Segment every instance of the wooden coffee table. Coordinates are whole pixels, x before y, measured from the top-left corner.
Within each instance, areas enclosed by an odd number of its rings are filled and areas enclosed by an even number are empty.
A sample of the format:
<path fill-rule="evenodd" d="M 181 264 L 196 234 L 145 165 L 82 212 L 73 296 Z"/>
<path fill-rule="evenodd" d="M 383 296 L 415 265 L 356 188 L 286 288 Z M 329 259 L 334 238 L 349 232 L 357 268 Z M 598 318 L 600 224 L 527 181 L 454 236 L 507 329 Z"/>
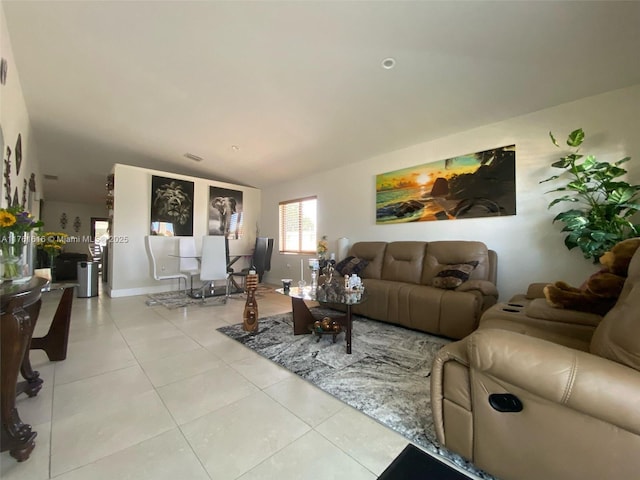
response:
<path fill-rule="evenodd" d="M 305 301 L 316 301 L 315 292 L 311 292 L 311 287 L 306 287 L 302 289 L 298 287 L 291 287 L 287 293 L 282 287 L 275 292 L 291 297 L 294 329 L 294 335 L 307 334 L 311 334 L 313 325 L 316 320 L 307 306 Z M 351 306 L 364 302 L 364 296 L 359 299 L 347 302 L 331 302 L 346 306 L 345 315 L 331 318 L 339 323 L 345 332 L 346 346 L 346 354 L 352 354 L 352 317 Z"/>

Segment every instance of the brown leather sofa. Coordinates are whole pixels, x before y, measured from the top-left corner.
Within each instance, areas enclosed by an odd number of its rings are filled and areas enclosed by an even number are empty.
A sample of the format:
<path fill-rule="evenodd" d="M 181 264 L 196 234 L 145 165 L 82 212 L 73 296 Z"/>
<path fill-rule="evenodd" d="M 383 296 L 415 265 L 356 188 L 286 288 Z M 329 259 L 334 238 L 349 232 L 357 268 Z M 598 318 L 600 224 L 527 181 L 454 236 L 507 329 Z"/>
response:
<path fill-rule="evenodd" d="M 431 378 L 432 407 L 437 438 L 440 443 L 502 480 L 591 480 L 640 478 L 640 331 L 640 249 L 632 259 L 627 280 L 618 302 L 597 324 L 588 342 L 583 339 L 580 329 L 563 333 L 532 322 L 526 315 L 507 317 L 485 313 L 478 330 L 463 340 L 449 344 L 439 352 L 434 362 Z"/>
<path fill-rule="evenodd" d="M 428 242 L 418 241 L 370 242 L 366 241 L 353 244 L 347 255 L 367 260 L 368 264 L 360 274 L 365 286 L 366 301 L 353 307 L 352 311 L 360 315 L 426 332 L 457 339 L 463 338 L 477 328 L 482 312 L 497 302 L 498 294 L 496 286 L 497 255 L 482 242 L 470 241 L 440 241 Z M 438 273 L 454 265 L 477 261 L 477 266 L 471 271 L 469 279 L 454 289 L 437 288 L 431 285 Z"/>

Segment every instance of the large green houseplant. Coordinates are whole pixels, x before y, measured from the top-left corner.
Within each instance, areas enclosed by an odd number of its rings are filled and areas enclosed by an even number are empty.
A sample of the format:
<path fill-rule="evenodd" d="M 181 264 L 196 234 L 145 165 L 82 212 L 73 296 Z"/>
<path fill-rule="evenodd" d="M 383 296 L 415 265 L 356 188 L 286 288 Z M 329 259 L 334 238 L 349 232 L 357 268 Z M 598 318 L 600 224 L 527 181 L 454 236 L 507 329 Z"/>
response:
<path fill-rule="evenodd" d="M 619 179 L 628 172 L 619 166 L 629 161 L 630 156 L 612 163 L 598 161 L 593 155 L 585 155 L 578 153 L 586 135 L 581 128 L 569 133 L 566 143 L 575 150 L 550 165 L 564 171 L 560 174 L 551 176 L 540 183 L 561 179 L 568 183 L 545 193 L 568 192 L 548 203 L 550 208 L 559 203 L 566 202 L 574 204 L 574 208 L 562 212 L 555 216 L 553 222 L 559 221 L 564 223 L 563 232 L 567 232 L 564 242 L 568 249 L 580 248 L 585 258 L 589 258 L 596 262 L 603 253 L 622 240 L 640 235 L 640 224 L 632 223 L 631 218 L 640 208 L 638 194 L 640 186 L 630 184 Z M 560 148 L 556 139 L 550 131 L 550 138 L 555 145 Z"/>

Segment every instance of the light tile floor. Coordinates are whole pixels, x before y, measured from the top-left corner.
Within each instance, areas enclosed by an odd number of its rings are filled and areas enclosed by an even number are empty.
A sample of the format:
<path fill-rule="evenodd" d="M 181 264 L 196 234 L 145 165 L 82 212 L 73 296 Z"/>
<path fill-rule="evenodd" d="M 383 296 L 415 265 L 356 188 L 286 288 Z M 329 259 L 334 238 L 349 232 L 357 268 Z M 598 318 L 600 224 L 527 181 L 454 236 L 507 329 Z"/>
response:
<path fill-rule="evenodd" d="M 405 438 L 215 330 L 220 326 L 242 322 L 243 299 L 232 298 L 223 306 L 194 306 L 173 310 L 145 304 L 146 296 L 111 298 L 101 293 L 97 298 L 74 298 L 67 360 L 50 363 L 43 351 L 31 351 L 32 363 L 45 382 L 36 398 L 18 397 L 17 406 L 21 418 L 38 432 L 36 447 L 28 460 L 19 464 L 5 452 L 0 455 L 0 478 L 7 480 L 41 480 L 55 478 L 60 480 L 267 479 L 375 479 L 409 442 Z M 258 300 L 260 317 L 292 310 L 289 299 L 276 293 L 264 293 Z M 46 334 L 60 295 L 54 292 L 45 294 L 35 336 Z"/>

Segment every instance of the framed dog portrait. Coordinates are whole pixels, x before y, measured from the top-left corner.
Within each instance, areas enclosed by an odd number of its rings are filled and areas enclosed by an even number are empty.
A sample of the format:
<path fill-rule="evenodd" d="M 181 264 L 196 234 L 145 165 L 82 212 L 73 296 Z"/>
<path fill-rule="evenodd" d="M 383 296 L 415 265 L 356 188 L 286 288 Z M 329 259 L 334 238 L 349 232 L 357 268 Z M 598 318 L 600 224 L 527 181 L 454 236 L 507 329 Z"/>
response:
<path fill-rule="evenodd" d="M 152 176 L 151 201 L 151 218 L 150 235 L 177 236 L 193 236 L 193 213 L 194 182 L 180 180 L 157 176 Z"/>
<path fill-rule="evenodd" d="M 209 192 L 208 217 L 208 235 L 222 235 L 229 239 L 238 239 L 242 237 L 243 233 L 243 192 L 218 187 L 210 186 Z"/>

